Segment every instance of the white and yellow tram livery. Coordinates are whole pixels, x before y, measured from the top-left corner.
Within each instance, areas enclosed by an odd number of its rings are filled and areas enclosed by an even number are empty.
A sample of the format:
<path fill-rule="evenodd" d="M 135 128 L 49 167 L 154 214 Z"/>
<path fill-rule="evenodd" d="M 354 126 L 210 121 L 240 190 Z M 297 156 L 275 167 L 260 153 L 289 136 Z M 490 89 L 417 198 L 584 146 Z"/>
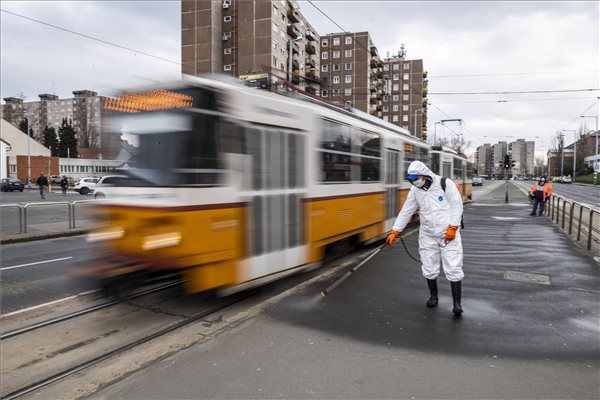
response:
<path fill-rule="evenodd" d="M 311 99 L 301 99 L 279 95 L 217 80 L 185 76 L 182 83 L 122 95 L 105 103 L 105 109 L 113 110 L 112 126 L 137 148 L 122 186 L 114 187 L 108 198 L 97 209 L 103 224 L 88 237 L 102 246 L 103 264 L 90 270 L 102 278 L 122 276 L 141 271 L 181 271 L 189 292 L 242 287 L 263 283 L 318 264 L 328 245 L 347 239 L 355 243 L 366 243 L 382 238 L 391 227 L 410 187 L 403 179 L 407 165 L 414 160 L 428 161 L 430 147 L 404 130 L 363 113 L 342 110 Z"/>

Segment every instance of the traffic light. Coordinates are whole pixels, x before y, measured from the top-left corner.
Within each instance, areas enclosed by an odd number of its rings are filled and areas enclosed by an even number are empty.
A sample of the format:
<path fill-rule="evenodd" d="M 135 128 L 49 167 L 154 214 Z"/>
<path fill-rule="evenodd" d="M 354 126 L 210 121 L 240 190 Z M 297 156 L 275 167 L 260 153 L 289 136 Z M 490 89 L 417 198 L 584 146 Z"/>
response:
<path fill-rule="evenodd" d="M 516 161 L 512 160 L 511 163 L 512 168 L 514 168 L 516 163 L 514 162 Z"/>
<path fill-rule="evenodd" d="M 504 160 L 504 168 L 509 169 L 510 167 L 511 162 L 510 157 L 508 154 L 506 154 Z"/>

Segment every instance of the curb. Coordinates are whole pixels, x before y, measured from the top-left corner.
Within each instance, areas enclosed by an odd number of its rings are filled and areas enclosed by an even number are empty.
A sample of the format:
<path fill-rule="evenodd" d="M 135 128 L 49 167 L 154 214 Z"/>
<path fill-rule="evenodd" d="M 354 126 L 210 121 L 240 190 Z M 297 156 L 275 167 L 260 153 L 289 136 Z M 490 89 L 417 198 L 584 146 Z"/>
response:
<path fill-rule="evenodd" d="M 39 234 L 20 234 L 24 236 L 16 236 L 5 238 L 0 239 L 0 245 L 18 243 L 34 241 L 65 237 L 75 236 L 82 235 L 88 233 L 88 229 L 74 229 L 69 231 L 55 232 Z"/>

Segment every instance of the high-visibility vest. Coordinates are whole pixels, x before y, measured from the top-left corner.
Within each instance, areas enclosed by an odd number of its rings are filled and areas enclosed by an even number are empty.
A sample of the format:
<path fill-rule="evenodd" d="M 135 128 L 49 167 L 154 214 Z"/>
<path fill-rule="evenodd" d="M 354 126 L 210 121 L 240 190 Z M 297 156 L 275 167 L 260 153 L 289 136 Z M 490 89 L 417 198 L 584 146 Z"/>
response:
<path fill-rule="evenodd" d="M 552 192 L 552 185 L 549 181 L 544 184 L 543 191 L 543 196 L 542 201 L 546 201 L 547 198 L 551 196 Z M 538 187 L 538 182 L 536 182 L 533 186 L 530 192 L 532 195 L 537 191 Z"/>

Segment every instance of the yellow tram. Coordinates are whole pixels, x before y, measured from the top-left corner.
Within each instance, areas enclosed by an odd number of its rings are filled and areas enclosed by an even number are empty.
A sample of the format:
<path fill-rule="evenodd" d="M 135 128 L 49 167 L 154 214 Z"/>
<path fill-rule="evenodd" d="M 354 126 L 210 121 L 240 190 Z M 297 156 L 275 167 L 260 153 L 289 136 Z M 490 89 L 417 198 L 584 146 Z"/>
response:
<path fill-rule="evenodd" d="M 215 289 L 231 291 L 265 283 L 319 264 L 328 245 L 347 240 L 357 243 L 368 243 L 384 237 L 391 228 L 410 186 L 403 178 L 407 167 L 414 159 L 429 163 L 431 152 L 429 144 L 410 135 L 408 131 L 361 112 L 344 110 L 301 95 L 288 97 L 219 80 L 185 76 L 182 82 L 123 94 L 106 102 L 103 108 L 114 111 L 111 127 L 138 149 L 122 183 L 110 189 L 109 196 L 98 206 L 99 228 L 89 234 L 88 240 L 100 244 L 103 258 L 87 271 L 100 278 L 131 277 L 135 273 L 153 271 L 176 271 L 182 274 L 190 293 Z M 463 175 L 466 191 L 471 192 Z M 450 154 L 455 161 L 461 157 Z"/>

